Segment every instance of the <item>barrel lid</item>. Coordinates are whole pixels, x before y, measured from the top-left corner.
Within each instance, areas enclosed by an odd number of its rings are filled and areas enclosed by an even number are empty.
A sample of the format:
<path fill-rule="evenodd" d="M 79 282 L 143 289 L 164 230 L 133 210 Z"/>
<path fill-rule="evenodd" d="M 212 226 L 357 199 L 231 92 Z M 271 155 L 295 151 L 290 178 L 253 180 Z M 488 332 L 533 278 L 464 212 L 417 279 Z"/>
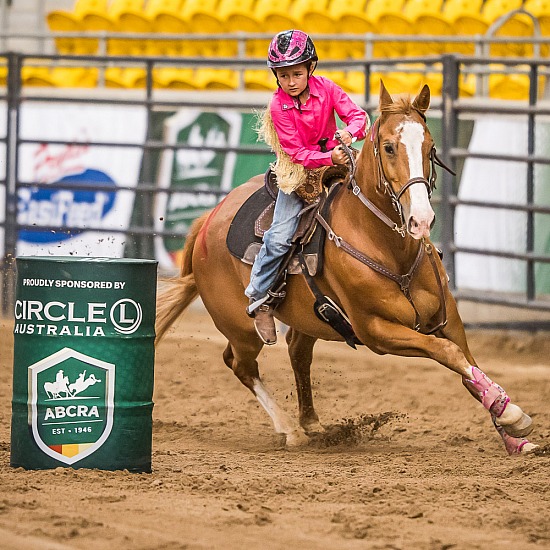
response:
<path fill-rule="evenodd" d="M 63 256 L 16 256 L 16 261 L 20 260 L 27 261 L 45 261 L 59 263 L 102 263 L 125 264 L 158 264 L 157 260 L 134 258 L 120 258 L 98 257 L 85 257 Z"/>

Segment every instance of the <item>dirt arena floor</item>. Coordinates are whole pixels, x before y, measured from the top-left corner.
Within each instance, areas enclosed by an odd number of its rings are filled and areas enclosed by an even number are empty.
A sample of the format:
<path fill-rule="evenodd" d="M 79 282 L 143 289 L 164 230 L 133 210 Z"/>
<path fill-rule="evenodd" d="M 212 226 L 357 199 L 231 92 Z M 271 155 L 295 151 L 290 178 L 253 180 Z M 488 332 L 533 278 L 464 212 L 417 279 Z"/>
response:
<path fill-rule="evenodd" d="M 509 549 L 550 548 L 550 334 L 470 332 L 470 345 L 481 367 L 533 417 L 536 427 L 530 439 L 541 445 L 539 453 L 510 459 L 484 410 L 462 387 L 457 376 L 429 360 L 377 356 L 367 350 L 354 351 L 343 344 L 318 343 L 312 378 L 318 413 L 329 434 L 300 450 L 286 451 L 263 410 L 220 360 L 225 342 L 201 307 L 192 307 L 157 349 L 153 445 L 153 474 L 64 469 L 31 472 L 9 467 L 12 382 L 12 322 L 0 320 L 0 549 L 138 549 L 404 549 Z M 284 344 L 263 351 L 260 365 L 266 382 L 288 411 L 296 411 L 296 394 Z"/>

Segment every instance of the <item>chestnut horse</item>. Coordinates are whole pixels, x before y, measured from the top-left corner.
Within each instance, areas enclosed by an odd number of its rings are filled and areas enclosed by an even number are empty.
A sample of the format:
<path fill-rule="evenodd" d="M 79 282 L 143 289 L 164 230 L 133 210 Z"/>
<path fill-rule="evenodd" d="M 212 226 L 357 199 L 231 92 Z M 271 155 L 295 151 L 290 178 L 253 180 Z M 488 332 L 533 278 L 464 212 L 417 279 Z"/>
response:
<path fill-rule="evenodd" d="M 468 346 L 462 322 L 448 287 L 445 270 L 429 239 L 434 214 L 429 200 L 433 186 L 435 147 L 424 117 L 430 101 L 430 90 L 426 85 L 414 99 L 400 97 L 393 99 L 381 82 L 379 116 L 372 128 L 356 161 L 356 171 L 348 186 L 337 193 L 331 205 L 329 221 L 319 220 L 327 229 L 323 272 L 314 278 L 319 288 L 345 311 L 359 340 L 376 353 L 431 358 L 459 375 L 463 384 L 489 413 L 510 454 L 530 451 L 537 447 L 524 438 L 532 431 L 531 420 L 508 396 L 500 386 L 489 379 L 477 366 Z M 313 313 L 314 296 L 302 274 L 288 277 L 286 298 L 275 311 L 276 317 L 289 327 L 286 338 L 298 391 L 299 423 L 282 409 L 265 386 L 260 376 L 257 358 L 263 346 L 246 311 L 248 300 L 244 294 L 251 268 L 229 254 L 225 238 L 234 215 L 247 198 L 263 184 L 263 177 L 257 176 L 234 190 L 214 209 L 195 221 L 186 240 L 180 276 L 169 290 L 159 296 L 157 315 L 157 342 L 177 318 L 199 294 L 218 330 L 229 340 L 223 355 L 224 362 L 255 396 L 271 418 L 276 432 L 285 434 L 287 447 L 308 443 L 308 434 L 324 431 L 313 404 L 310 374 L 314 345 L 317 339 L 343 341 L 342 337 Z"/>

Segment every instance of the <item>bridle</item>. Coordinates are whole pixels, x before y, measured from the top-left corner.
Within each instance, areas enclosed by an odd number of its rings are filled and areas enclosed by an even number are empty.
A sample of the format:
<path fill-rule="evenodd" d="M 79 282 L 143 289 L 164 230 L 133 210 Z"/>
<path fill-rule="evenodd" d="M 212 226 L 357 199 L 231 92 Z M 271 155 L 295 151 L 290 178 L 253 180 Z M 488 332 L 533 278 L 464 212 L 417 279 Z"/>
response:
<path fill-rule="evenodd" d="M 380 154 L 380 134 L 378 130 L 380 118 L 371 126 L 370 140 L 374 142 L 374 155 L 377 160 L 378 182 L 379 189 L 383 186 L 384 190 L 390 197 L 394 210 L 398 213 L 401 225 L 394 222 L 363 194 L 355 179 L 356 165 L 355 156 L 353 152 L 342 140 L 339 134 L 335 135 L 348 159 L 348 166 L 349 170 L 348 185 L 352 192 L 356 196 L 382 221 L 405 238 L 407 228 L 402 205 L 400 201 L 405 192 L 414 184 L 421 183 L 425 185 L 429 200 L 436 186 L 437 175 L 436 164 L 456 176 L 454 171 L 446 165 L 438 156 L 434 144 L 430 151 L 430 174 L 428 179 L 421 177 L 415 177 L 408 180 L 400 190 L 396 193 L 386 177 Z M 418 111 L 425 122 L 424 114 Z"/>

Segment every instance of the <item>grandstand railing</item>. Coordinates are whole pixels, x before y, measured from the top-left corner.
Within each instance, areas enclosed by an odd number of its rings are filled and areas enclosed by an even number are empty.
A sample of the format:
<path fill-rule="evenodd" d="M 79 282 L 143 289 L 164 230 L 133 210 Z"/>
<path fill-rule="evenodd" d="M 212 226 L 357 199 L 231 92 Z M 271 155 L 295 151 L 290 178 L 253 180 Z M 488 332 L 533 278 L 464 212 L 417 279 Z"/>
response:
<path fill-rule="evenodd" d="M 527 163 L 527 181 L 517 183 L 527 187 L 527 204 L 507 204 L 461 200 L 457 193 L 457 181 L 449 174 L 442 171 L 440 195 L 436 205 L 439 209 L 438 224 L 442 231 L 438 244 L 442 247 L 451 287 L 457 299 L 550 311 L 550 300 L 535 295 L 535 263 L 550 263 L 550 255 L 534 253 L 534 218 L 536 214 L 550 215 L 550 206 L 534 204 L 534 168 L 536 164 L 550 164 L 550 159 L 535 155 L 534 131 L 537 119 L 550 116 L 550 104 L 541 97 L 539 87 L 540 75 L 548 75 L 550 60 L 544 58 L 522 59 L 444 55 L 427 58 L 366 59 L 341 62 L 326 62 L 327 66 L 362 71 L 365 82 L 365 94 L 358 99 L 370 113 L 377 107 L 376 97 L 371 97 L 371 78 L 374 73 L 417 69 L 420 62 L 441 73 L 443 85 L 440 99 L 433 101 L 430 111 L 441 116 L 442 139 L 437 149 L 447 164 L 459 168 L 466 158 L 484 158 Z M 187 107 L 224 108 L 250 111 L 264 107 L 269 94 L 218 92 L 207 93 L 155 90 L 153 84 L 153 72 L 158 66 L 225 67 L 241 70 L 252 67 L 265 67 L 263 60 L 195 58 L 85 56 L 71 56 L 0 53 L 0 61 L 4 58 L 8 71 L 6 88 L 0 87 L 0 100 L 6 102 L 8 112 L 6 137 L 1 139 L 6 145 L 6 179 L 0 183 L 5 189 L 5 238 L 2 262 L 2 311 L 8 314 L 14 295 L 14 261 L 18 231 L 75 231 L 74 227 L 25 226 L 17 222 L 17 195 L 19 190 L 30 186 L 39 188 L 47 185 L 32 181 L 20 181 L 18 173 L 20 146 L 35 142 L 20 138 L 19 121 L 21 105 L 32 101 L 70 103 L 101 103 L 115 105 L 141 105 L 146 108 L 149 122 L 154 111 Z M 527 216 L 527 245 L 525 253 L 510 253 L 456 246 L 454 238 L 454 213 L 458 205 L 466 205 L 525 212 Z M 131 64 L 143 66 L 146 75 L 144 88 L 120 93 L 116 90 L 106 90 L 100 95 L 97 90 L 37 88 L 22 86 L 22 70 L 28 63 L 48 65 L 77 63 L 97 67 Z M 528 154 L 523 156 L 475 154 L 458 146 L 457 133 L 460 118 L 482 113 L 528 116 Z M 515 259 L 524 262 L 527 276 L 527 289 L 522 295 L 475 293 L 456 287 L 455 256 L 459 252 Z M 137 253 L 141 257 L 153 257 L 151 242 L 154 235 L 184 238 L 184 234 L 158 232 L 154 230 L 152 200 L 156 194 L 178 192 L 157 187 L 148 160 L 151 152 L 169 149 L 200 149 L 186 144 L 170 145 L 152 139 L 149 126 L 146 141 L 142 144 L 144 175 L 136 187 L 118 187 L 117 191 L 130 191 L 141 197 L 150 210 L 145 212 L 139 226 L 119 231 L 138 243 Z M 465 74 L 488 75 L 494 62 L 501 64 L 501 71 L 517 74 L 517 64 L 524 66 L 529 89 L 528 101 L 500 102 L 459 97 L 461 80 Z M 208 149 L 250 154 L 266 154 L 264 146 L 218 147 Z M 111 143 L 103 142 L 85 142 L 88 146 L 136 147 L 136 143 Z M 78 144 L 73 142 L 51 141 L 52 144 Z M 100 190 L 95 184 L 88 189 Z M 79 190 L 88 188 L 80 185 Z"/>
<path fill-rule="evenodd" d="M 427 46 L 441 46 L 447 44 L 451 49 L 455 46 L 474 45 L 473 55 L 481 56 L 489 54 L 490 46 L 533 46 L 526 50 L 526 54 L 518 57 L 539 57 L 542 46 L 550 46 L 550 36 L 542 36 L 537 19 L 523 10 L 515 10 L 495 22 L 485 34 L 462 35 L 418 34 L 344 33 L 333 34 L 321 33 L 311 33 L 313 40 L 320 43 L 329 42 L 336 46 L 352 42 L 363 43 L 363 51 L 361 57 L 368 59 L 374 58 L 374 47 L 379 44 L 411 44 Z M 78 32 L 51 32 L 13 33 L 0 31 L 0 51 L 9 50 L 9 42 L 14 40 L 35 43 L 33 50 L 26 54 L 50 54 L 63 53 L 57 51 L 56 40 L 63 39 L 97 41 L 97 51 L 92 54 L 101 56 L 109 55 L 109 41 L 113 40 L 148 43 L 160 45 L 169 42 L 191 42 L 216 44 L 228 41 L 238 44 L 236 57 L 243 59 L 250 59 L 251 55 L 247 45 L 259 41 L 264 41 L 268 44 L 273 35 L 265 32 L 253 33 L 246 32 L 173 34 L 169 33 L 139 33 L 96 31 Z M 496 31 L 516 12 L 523 13 L 533 18 L 535 29 L 534 36 L 495 36 Z M 257 58 L 264 58 L 263 51 Z M 338 57 L 342 62 L 346 58 Z M 208 52 L 201 56 L 208 57 Z"/>

